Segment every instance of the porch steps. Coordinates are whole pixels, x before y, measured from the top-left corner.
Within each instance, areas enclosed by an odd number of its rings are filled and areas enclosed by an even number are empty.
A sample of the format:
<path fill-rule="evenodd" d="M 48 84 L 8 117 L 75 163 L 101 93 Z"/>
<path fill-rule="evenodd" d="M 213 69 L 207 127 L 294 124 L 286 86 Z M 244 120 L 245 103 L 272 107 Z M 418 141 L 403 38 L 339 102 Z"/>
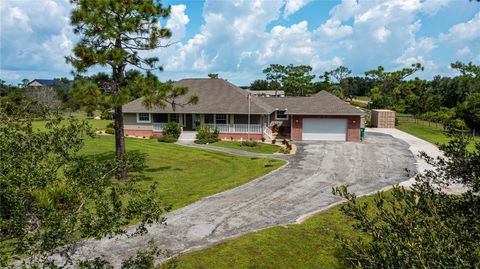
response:
<path fill-rule="evenodd" d="M 197 131 L 183 131 L 180 136 L 178 140 L 181 141 L 194 141 L 196 138 Z"/>

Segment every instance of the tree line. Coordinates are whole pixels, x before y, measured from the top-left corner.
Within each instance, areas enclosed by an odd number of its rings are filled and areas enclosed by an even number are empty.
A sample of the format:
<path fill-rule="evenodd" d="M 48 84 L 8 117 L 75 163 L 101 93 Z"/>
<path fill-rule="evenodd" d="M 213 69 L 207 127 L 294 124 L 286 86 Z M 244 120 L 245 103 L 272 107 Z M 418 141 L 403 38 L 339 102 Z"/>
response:
<path fill-rule="evenodd" d="M 451 64 L 451 68 L 457 71 L 458 75 L 452 77 L 444 76 L 436 76 L 429 80 L 422 79 L 412 76 L 425 69 L 420 63 L 413 64 L 409 67 L 391 71 L 387 71 L 381 66 L 375 69 L 366 71 L 364 76 L 352 76 L 352 72 L 348 67 L 340 66 L 332 70 L 324 72 L 315 82 L 316 75 L 312 73 L 312 67 L 305 65 L 288 65 L 272 64 L 263 70 L 266 78 L 253 81 L 250 86 L 250 90 L 283 90 L 286 96 L 309 96 L 323 90 L 327 91 L 342 99 L 352 100 L 359 96 L 369 96 L 369 108 L 382 108 L 391 109 L 401 113 L 413 114 L 429 120 L 446 124 L 453 124 L 469 128 L 473 130 L 480 130 L 480 66 L 469 63 L 456 62 Z"/>

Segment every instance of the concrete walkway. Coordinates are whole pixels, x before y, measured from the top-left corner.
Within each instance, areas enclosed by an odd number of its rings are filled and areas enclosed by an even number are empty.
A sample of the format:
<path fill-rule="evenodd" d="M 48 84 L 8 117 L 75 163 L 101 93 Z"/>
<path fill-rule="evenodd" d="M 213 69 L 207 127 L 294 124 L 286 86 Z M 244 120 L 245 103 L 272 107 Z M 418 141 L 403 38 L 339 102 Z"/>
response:
<path fill-rule="evenodd" d="M 272 154 L 257 153 L 240 150 L 229 148 L 228 148 L 213 146 L 205 144 L 197 144 L 192 141 L 182 141 L 178 140 L 177 144 L 185 146 L 193 147 L 198 148 L 214 150 L 232 154 L 243 156 L 251 157 L 270 158 L 282 159 L 286 160 L 290 159 L 292 155 L 288 155 Z"/>
<path fill-rule="evenodd" d="M 293 223 L 303 220 L 307 216 L 327 208 L 342 201 L 338 196 L 332 195 L 331 190 L 334 186 L 349 185 L 349 190 L 359 195 L 365 195 L 409 179 L 413 175 L 405 173 L 405 169 L 415 170 L 415 159 L 409 149 L 410 145 L 406 142 L 386 134 L 369 132 L 364 143 L 336 142 L 307 142 L 297 144 L 297 154 L 289 158 L 287 165 L 265 176 L 238 187 L 203 199 L 166 215 L 167 225 L 154 225 L 150 227 L 148 235 L 131 238 L 123 236 L 86 241 L 74 256 L 75 260 L 102 256 L 118 268 L 122 260 L 147 247 L 148 241 L 153 240 L 162 249 L 168 251 L 169 255 L 159 258 L 158 262 L 179 254 L 195 249 L 203 248 L 240 235 L 268 227 Z"/>

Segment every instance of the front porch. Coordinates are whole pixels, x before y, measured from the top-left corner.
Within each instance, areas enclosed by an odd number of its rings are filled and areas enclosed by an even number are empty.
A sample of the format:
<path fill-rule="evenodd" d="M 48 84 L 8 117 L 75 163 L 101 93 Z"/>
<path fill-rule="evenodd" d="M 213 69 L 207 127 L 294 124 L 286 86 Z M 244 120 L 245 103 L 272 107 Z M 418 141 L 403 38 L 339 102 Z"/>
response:
<path fill-rule="evenodd" d="M 184 131 L 194 131 L 202 125 L 210 126 L 213 129 L 217 128 L 221 134 L 258 134 L 262 135 L 268 129 L 267 124 L 266 115 L 250 115 L 250 125 L 249 122 L 248 115 L 238 114 L 198 114 L 176 113 L 150 113 L 152 128 L 152 132 L 162 132 L 163 127 L 169 122 L 173 121 L 181 124 Z"/>

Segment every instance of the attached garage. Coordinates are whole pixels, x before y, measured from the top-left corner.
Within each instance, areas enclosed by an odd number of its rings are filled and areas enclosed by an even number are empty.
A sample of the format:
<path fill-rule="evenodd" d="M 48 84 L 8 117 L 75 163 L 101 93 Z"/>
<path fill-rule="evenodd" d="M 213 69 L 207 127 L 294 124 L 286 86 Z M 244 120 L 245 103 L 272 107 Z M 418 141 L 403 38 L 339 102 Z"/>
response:
<path fill-rule="evenodd" d="M 302 140 L 312 140 L 335 141 L 347 141 L 347 119 L 337 118 L 303 118 L 303 125 Z"/>

